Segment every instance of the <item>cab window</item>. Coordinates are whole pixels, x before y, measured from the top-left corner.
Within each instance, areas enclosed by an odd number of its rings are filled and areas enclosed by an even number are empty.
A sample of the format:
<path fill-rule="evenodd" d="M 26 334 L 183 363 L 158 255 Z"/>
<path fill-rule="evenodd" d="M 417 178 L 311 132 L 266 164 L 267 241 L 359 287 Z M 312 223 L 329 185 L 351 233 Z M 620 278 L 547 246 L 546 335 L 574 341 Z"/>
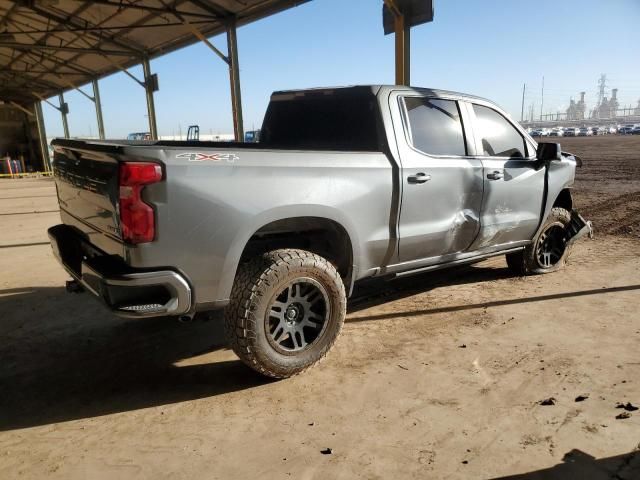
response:
<path fill-rule="evenodd" d="M 455 156 L 463 156 L 467 154 L 461 118 L 457 103 L 452 100 L 416 97 L 405 97 L 404 102 L 407 114 L 412 145 L 417 149 L 430 155 Z"/>

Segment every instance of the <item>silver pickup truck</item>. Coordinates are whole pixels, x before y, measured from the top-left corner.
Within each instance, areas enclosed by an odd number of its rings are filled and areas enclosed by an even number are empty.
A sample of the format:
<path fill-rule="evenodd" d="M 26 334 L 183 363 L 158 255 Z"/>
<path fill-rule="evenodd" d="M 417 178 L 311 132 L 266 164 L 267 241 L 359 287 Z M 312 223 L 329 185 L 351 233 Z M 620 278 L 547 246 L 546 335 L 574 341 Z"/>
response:
<path fill-rule="evenodd" d="M 48 230 L 54 253 L 72 278 L 68 290 L 86 290 L 97 296 L 116 314 L 129 317 L 193 316 L 196 312 L 224 308 L 225 328 L 231 347 L 246 364 L 265 375 L 281 378 L 297 374 L 319 361 L 336 341 L 344 321 L 347 301 L 356 281 L 369 277 L 398 277 L 481 260 L 505 253 L 509 267 L 518 275 L 552 272 L 564 265 L 571 244 L 591 228 L 574 210 L 570 192 L 579 158 L 562 152 L 558 143 L 538 144 L 496 105 L 479 97 L 438 90 L 392 86 L 358 86 L 273 93 L 266 113 L 259 143 L 217 143 L 213 142 L 54 140 L 54 169 L 62 222 Z"/>

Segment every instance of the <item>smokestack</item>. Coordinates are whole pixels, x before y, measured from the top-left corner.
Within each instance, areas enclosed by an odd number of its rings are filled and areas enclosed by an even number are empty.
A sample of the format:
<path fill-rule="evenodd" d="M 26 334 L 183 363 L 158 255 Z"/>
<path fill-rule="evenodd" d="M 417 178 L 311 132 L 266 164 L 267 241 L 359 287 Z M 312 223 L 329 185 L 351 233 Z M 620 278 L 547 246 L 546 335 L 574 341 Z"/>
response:
<path fill-rule="evenodd" d="M 584 102 L 585 97 L 586 93 L 587 92 L 580 92 L 580 101 L 583 102 Z"/>
<path fill-rule="evenodd" d="M 617 93 L 618 89 L 617 88 L 613 88 L 615 89 L 612 89 L 612 100 L 618 99 L 617 98 Z"/>

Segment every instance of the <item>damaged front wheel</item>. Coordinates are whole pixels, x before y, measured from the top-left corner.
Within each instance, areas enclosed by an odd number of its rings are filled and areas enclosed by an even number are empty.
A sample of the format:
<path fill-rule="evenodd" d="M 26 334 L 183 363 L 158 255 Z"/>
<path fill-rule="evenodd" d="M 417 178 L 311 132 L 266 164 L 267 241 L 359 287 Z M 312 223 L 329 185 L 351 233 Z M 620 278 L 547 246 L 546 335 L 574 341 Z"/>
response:
<path fill-rule="evenodd" d="M 563 267 L 569 254 L 570 246 L 570 235 L 569 230 L 571 222 L 571 213 L 563 208 L 556 207 L 552 209 L 543 227 L 534 242 L 523 250 L 506 255 L 507 264 L 512 271 L 519 275 L 541 274 L 555 272 Z"/>

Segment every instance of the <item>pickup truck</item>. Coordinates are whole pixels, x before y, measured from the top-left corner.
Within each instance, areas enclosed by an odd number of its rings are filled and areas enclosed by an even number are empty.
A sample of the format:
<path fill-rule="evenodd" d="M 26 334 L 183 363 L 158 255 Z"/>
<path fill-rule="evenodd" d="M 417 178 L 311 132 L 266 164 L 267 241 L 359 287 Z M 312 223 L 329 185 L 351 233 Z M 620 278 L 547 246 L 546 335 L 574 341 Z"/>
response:
<path fill-rule="evenodd" d="M 537 143 L 499 107 L 486 99 L 447 91 L 399 86 L 357 86 L 274 92 L 265 115 L 259 143 L 219 143 L 215 142 L 54 140 L 54 170 L 62 223 L 49 229 L 53 251 L 72 278 L 67 289 L 88 291 L 101 299 L 115 314 L 128 317 L 170 316 L 191 317 L 198 312 L 224 308 L 225 331 L 232 349 L 249 366 L 267 376 L 282 378 L 297 374 L 318 362 L 335 343 L 345 319 L 347 300 L 357 281 L 369 277 L 393 278 L 479 261 L 497 255 L 506 255 L 508 265 L 517 275 L 553 272 L 564 266 L 571 244 L 591 228 L 574 209 L 570 190 L 579 158 L 561 151 L 559 143 Z"/>

